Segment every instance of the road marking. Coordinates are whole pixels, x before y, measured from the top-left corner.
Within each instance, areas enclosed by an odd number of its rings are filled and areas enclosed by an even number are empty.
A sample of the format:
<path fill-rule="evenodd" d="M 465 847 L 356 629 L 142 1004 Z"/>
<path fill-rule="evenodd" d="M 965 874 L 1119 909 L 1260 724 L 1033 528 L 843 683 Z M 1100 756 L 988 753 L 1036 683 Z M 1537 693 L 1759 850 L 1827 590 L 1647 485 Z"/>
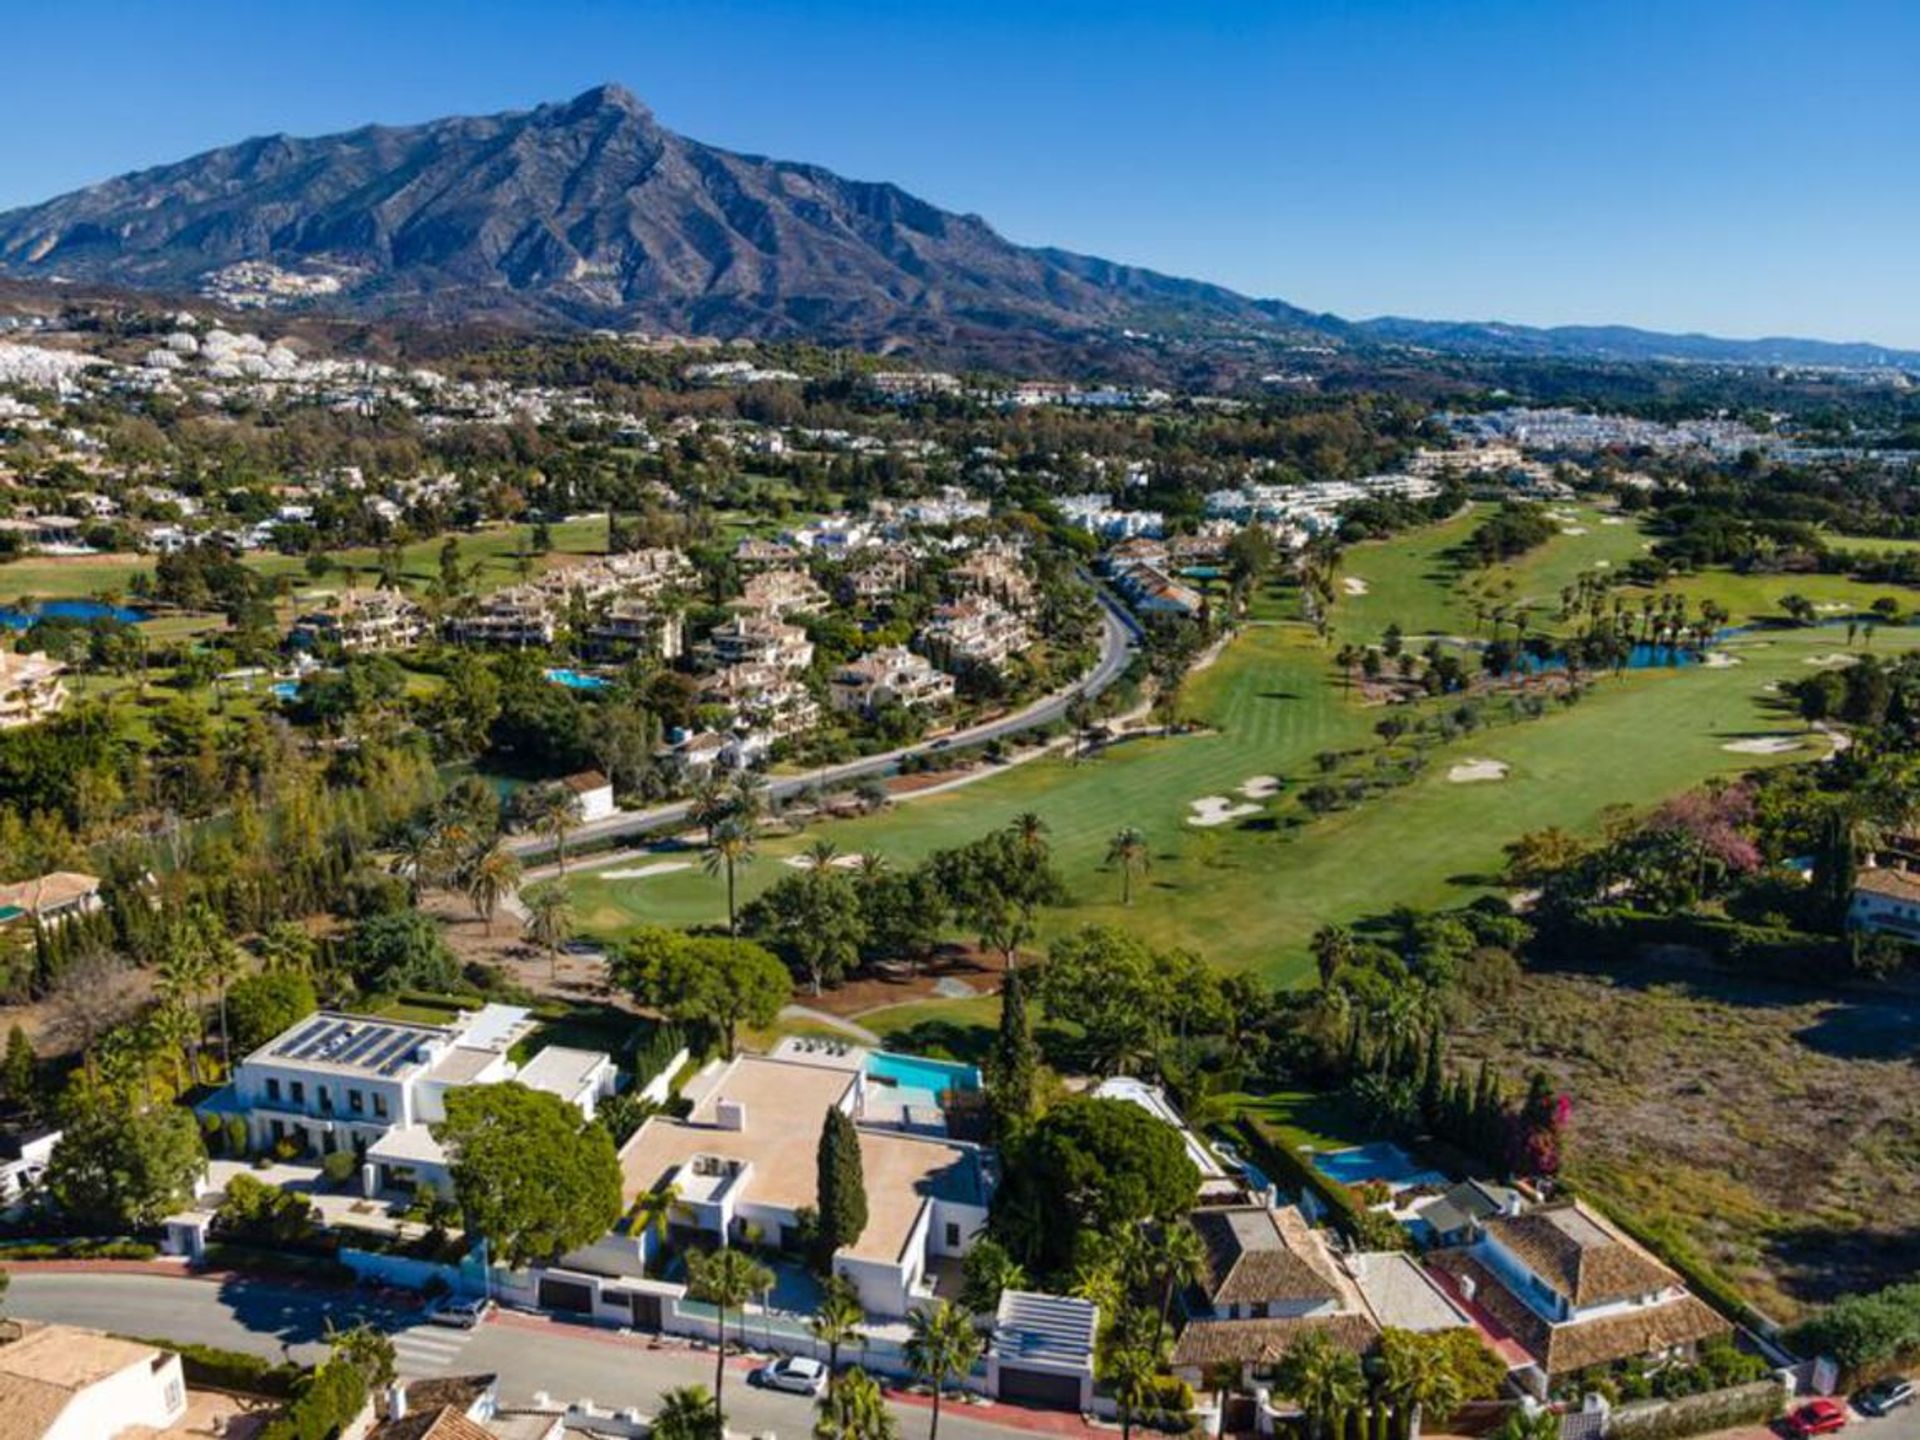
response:
<path fill-rule="evenodd" d="M 405 1369 L 438 1369 L 451 1364 L 460 1354 L 473 1335 L 471 1330 L 452 1330 L 442 1327 L 419 1327 L 394 1333 L 392 1339 L 397 1359 Z"/>

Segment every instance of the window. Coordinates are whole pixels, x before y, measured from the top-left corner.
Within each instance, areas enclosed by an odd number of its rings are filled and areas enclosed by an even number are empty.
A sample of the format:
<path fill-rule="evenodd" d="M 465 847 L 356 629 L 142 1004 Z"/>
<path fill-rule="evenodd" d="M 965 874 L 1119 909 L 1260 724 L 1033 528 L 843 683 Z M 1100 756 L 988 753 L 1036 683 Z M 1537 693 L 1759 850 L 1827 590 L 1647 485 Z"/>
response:
<path fill-rule="evenodd" d="M 945 1244 L 948 1249 L 958 1249 L 961 1243 L 961 1230 L 958 1223 L 949 1221 L 945 1227 Z"/>
<path fill-rule="evenodd" d="M 349 1089 L 348 1094 L 349 1108 L 352 1113 L 357 1115 L 364 1113 L 364 1095 L 359 1089 Z"/>
<path fill-rule="evenodd" d="M 388 1104 L 385 1095 L 376 1091 L 373 1095 L 373 1108 L 375 1116 L 382 1119 L 388 1118 Z"/>
<path fill-rule="evenodd" d="M 277 1102 L 281 1099 L 281 1085 L 279 1079 L 270 1077 L 266 1081 L 265 1088 L 268 1101 Z"/>
<path fill-rule="evenodd" d="M 290 1086 L 291 1102 L 296 1105 L 305 1105 L 305 1089 L 304 1082 L 298 1081 L 293 1081 Z"/>

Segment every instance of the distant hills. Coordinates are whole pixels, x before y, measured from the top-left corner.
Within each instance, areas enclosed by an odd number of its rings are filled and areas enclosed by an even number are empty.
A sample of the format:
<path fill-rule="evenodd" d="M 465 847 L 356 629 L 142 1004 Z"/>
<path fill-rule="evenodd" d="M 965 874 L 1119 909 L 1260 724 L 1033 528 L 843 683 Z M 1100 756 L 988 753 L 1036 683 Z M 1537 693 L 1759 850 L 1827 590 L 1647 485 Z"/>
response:
<path fill-rule="evenodd" d="M 1609 327 L 1536 328 L 1396 319 L 1354 322 L 1099 258 L 1012 244 L 979 217 L 946 212 L 890 184 L 849 180 L 815 166 L 736 154 L 670 132 L 626 89 L 602 85 L 562 105 L 309 138 L 256 138 L 0 215 L 0 278 L 81 280 L 166 291 L 280 290 L 278 299 L 347 313 L 550 328 L 604 326 L 755 339 L 801 338 L 939 355 L 1038 355 L 1081 343 L 1110 349 L 1131 331 L 1264 353 L 1305 347 L 1355 350 L 1390 348 L 1502 357 L 1850 366 L 1920 366 L 1920 352 L 1792 339 L 1737 341 Z"/>

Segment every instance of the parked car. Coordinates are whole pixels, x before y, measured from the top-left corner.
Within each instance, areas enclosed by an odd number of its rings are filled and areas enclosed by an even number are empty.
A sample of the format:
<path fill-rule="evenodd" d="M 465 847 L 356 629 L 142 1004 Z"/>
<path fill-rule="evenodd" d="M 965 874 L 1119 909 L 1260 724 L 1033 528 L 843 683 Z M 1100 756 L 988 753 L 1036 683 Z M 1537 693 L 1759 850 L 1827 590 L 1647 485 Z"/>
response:
<path fill-rule="evenodd" d="M 1846 1406 L 1839 1399 L 1821 1398 L 1812 1401 L 1793 1411 L 1788 1418 L 1788 1426 L 1793 1435 L 1805 1437 L 1834 1433 L 1844 1428 L 1849 1421 Z"/>
<path fill-rule="evenodd" d="M 464 1299 L 460 1300 L 449 1300 L 432 1308 L 426 1316 L 430 1323 L 460 1329 L 472 1329 L 481 1324 L 494 1309 L 494 1302 L 489 1299 Z"/>
<path fill-rule="evenodd" d="M 751 1377 L 755 1383 L 765 1387 L 816 1397 L 820 1396 L 826 1388 L 828 1377 L 827 1367 L 822 1361 L 808 1357 L 789 1356 L 777 1359 L 753 1372 Z"/>
<path fill-rule="evenodd" d="M 1896 1409 L 1912 1403 L 1917 1390 L 1911 1380 L 1901 1377 L 1889 1377 L 1874 1384 L 1855 1396 L 1853 1402 L 1856 1408 L 1869 1415 L 1884 1416 Z"/>

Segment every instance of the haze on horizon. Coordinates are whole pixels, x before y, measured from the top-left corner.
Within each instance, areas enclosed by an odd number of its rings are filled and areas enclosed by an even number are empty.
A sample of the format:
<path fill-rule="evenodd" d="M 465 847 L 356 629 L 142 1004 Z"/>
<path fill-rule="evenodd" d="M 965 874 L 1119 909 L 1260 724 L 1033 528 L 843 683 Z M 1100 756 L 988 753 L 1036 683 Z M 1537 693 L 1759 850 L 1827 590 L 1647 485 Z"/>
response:
<path fill-rule="evenodd" d="M 1909 258 L 1920 207 L 1909 137 L 1920 132 L 1920 12 L 1887 0 L 1533 4 L 1380 0 L 1162 5 L 1125 0 L 884 7 L 856 1 L 422 0 L 401 10 L 350 0 L 316 11 L 261 10 L 224 0 L 183 9 L 119 0 L 75 0 L 9 17 L 16 64 L 0 96 L 0 210 L 265 132 L 311 133 L 525 107 L 615 80 L 640 95 L 669 127 L 715 144 L 893 182 L 940 205 L 980 213 L 1011 239 L 1087 252 L 1359 319 L 1382 314 L 1540 324 L 1625 324 L 1739 337 L 1789 335 L 1920 348 L 1920 270 Z"/>

